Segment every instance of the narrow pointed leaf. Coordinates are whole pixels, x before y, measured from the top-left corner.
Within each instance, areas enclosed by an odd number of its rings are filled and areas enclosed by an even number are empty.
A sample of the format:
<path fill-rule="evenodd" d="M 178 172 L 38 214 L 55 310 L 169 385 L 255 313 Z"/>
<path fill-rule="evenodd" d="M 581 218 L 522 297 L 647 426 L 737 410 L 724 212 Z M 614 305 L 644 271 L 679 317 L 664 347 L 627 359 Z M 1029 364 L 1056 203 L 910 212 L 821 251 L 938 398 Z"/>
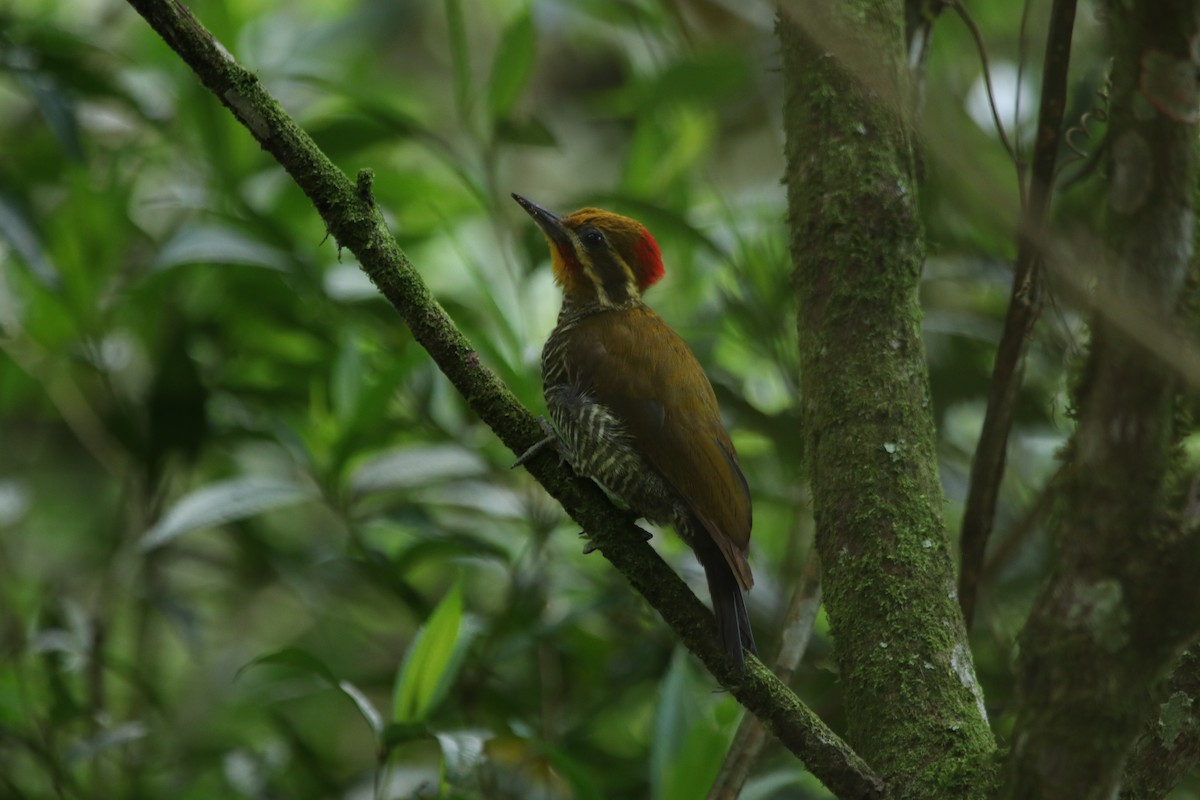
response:
<path fill-rule="evenodd" d="M 470 105 L 470 72 L 469 53 L 461 0 L 446 0 L 446 11 L 450 50 L 452 58 L 456 108 L 461 118 L 466 119 Z"/>
<path fill-rule="evenodd" d="M 339 691 L 353 703 L 379 741 L 382 742 L 384 737 L 384 726 L 381 714 L 367 696 L 354 684 L 347 680 L 338 679 L 335 673 L 319 657 L 299 648 L 285 648 L 257 658 L 241 667 L 236 674 L 235 678 L 253 667 L 265 665 L 285 666 L 316 677 L 324 684 Z"/>
<path fill-rule="evenodd" d="M 146 532 L 139 546 L 144 552 L 159 547 L 188 532 L 255 516 L 264 512 L 316 499 L 317 494 L 314 489 L 279 479 L 259 476 L 244 476 L 202 487 L 185 496 L 169 509 L 159 521 Z"/>
<path fill-rule="evenodd" d="M 350 488 L 355 498 L 380 492 L 428 485 L 444 481 L 477 476 L 485 472 L 486 464 L 477 453 L 458 445 L 432 445 L 428 446 L 404 446 L 382 452 L 359 466 L 350 477 Z"/>
<path fill-rule="evenodd" d="M 531 14 L 527 11 L 517 16 L 503 32 L 495 57 L 488 86 L 488 109 L 493 120 L 498 120 L 506 116 L 521 95 L 533 70 L 535 54 L 535 31 Z"/>
<path fill-rule="evenodd" d="M 393 722 L 408 723 L 426 721 L 454 680 L 470 639 L 470 629 L 464 622 L 462 585 L 460 580 L 438 605 L 417 635 L 398 672 L 394 693 Z"/>
<path fill-rule="evenodd" d="M 384 726 L 382 716 L 378 710 L 366 695 L 354 684 L 346 680 L 341 680 L 336 683 L 336 687 L 353 702 L 377 738 L 382 737 Z"/>
<path fill-rule="evenodd" d="M 289 647 L 258 657 L 239 668 L 234 679 L 240 678 L 243 673 L 255 667 L 267 665 L 288 667 L 318 677 L 329 686 L 337 686 L 339 681 L 331 669 L 320 659 L 314 655 L 302 649 Z"/>

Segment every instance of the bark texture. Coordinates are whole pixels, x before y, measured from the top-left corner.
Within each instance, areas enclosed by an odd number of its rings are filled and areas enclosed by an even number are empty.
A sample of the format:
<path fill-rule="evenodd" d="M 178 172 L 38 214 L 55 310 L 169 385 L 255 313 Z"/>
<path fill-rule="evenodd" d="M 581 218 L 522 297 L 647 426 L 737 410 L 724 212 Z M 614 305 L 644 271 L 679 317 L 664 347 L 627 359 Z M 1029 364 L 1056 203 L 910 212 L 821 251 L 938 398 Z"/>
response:
<path fill-rule="evenodd" d="M 911 137 L 903 107 L 909 94 L 904 53 L 904 6 L 900 1 L 855 0 L 827 5 L 819 14 L 811 3 L 784 8 L 779 24 L 784 61 L 789 217 L 799 320 L 803 414 L 827 610 L 832 626 L 850 726 L 848 737 L 899 798 L 979 798 L 988 794 L 994 749 L 957 599 L 945 528 L 917 291 L 924 258 Z"/>

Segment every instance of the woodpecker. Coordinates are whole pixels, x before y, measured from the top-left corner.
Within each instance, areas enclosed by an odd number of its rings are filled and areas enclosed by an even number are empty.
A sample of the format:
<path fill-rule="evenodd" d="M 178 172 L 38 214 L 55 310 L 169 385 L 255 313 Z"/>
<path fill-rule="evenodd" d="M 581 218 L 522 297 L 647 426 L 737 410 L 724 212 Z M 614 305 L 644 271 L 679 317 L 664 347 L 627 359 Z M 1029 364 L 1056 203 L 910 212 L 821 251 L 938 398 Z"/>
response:
<path fill-rule="evenodd" d="M 585 208 L 561 217 L 515 193 L 511 196 L 538 223 L 550 246 L 553 274 L 565 297 L 557 322 L 544 347 L 541 360 L 544 397 L 563 452 L 576 471 L 598 482 L 640 516 L 656 524 L 672 524 L 704 567 L 720 639 L 740 671 L 744 669 L 743 648 L 757 654 L 743 596 L 754 584 L 747 556 L 752 524 L 751 497 L 733 445 L 723 425 L 714 389 L 684 340 L 643 302 L 643 293 L 665 274 L 655 238 L 638 221 L 596 208 Z"/>

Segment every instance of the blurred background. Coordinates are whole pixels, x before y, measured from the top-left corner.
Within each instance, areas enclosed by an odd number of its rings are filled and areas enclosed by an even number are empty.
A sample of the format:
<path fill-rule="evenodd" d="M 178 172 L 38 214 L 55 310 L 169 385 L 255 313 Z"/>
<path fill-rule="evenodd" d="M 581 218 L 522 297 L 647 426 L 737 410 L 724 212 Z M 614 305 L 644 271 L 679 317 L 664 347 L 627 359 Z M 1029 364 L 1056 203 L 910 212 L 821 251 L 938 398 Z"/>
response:
<path fill-rule="evenodd" d="M 131 8 L 116 0 L 6 0 L 0 25 L 0 795 L 15 797 L 694 798 L 704 795 L 742 715 L 601 556 L 583 556 L 579 532 L 473 416 L 284 174 Z M 771 4 L 733 0 L 195 0 L 192 10 L 348 173 L 373 168 L 375 193 L 407 255 L 484 359 L 535 414 L 543 411 L 537 357 L 560 304 L 541 234 L 508 195 L 515 190 L 559 212 L 595 204 L 639 218 L 658 237 L 668 273 L 647 299 L 689 341 L 714 382 L 755 497 L 751 615 L 765 656 L 777 650 L 780 620 L 806 561 L 812 533 L 798 415 L 794 306 L 789 285 L 779 63 Z M 995 135 L 976 45 L 957 17 L 938 19 L 924 69 L 920 145 L 928 260 L 922 292 L 949 533 L 954 538 L 1008 293 L 1017 174 Z M 1048 564 L 1038 502 L 1065 433 L 1070 368 L 1084 341 L 1075 315 L 1052 301 L 1034 337 L 973 643 L 993 725 L 1003 736 L 1015 637 Z M 975 0 L 969 7 L 986 41 L 999 109 L 1013 141 L 1029 151 L 1048 3 L 1033 3 L 1025 20 L 1009 0 Z M 793 685 L 838 730 L 842 703 L 824 616 Z M 1093 108 L 1105 81 L 1098 22 L 1086 3 L 1077 19 L 1071 121 Z M 768 747 L 744 798 L 829 797 L 788 753 Z M 1100 181 L 1079 161 L 1060 201 L 1062 225 L 1091 231 Z M 669 531 L 653 544 L 694 585 L 704 581 L 690 553 Z"/>

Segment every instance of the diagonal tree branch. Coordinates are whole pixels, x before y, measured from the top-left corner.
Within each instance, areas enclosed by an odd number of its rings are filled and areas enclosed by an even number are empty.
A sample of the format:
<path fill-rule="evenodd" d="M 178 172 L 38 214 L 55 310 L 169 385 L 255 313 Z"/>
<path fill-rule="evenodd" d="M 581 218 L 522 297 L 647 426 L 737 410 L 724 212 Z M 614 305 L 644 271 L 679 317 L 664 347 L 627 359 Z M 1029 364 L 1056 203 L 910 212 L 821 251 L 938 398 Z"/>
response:
<path fill-rule="evenodd" d="M 338 244 L 354 253 L 372 282 L 400 314 L 416 338 L 472 408 L 514 453 L 522 452 L 543 437 L 537 423 L 479 357 L 433 297 L 391 235 L 372 197 L 370 172 L 363 170 L 353 184 L 277 104 L 254 75 L 239 65 L 179 0 L 128 0 L 137 11 L 280 164 L 312 202 Z M 862 759 L 757 660 L 749 658 L 745 675 L 738 675 L 715 636 L 712 615 L 594 484 L 570 474 L 550 453 L 530 459 L 528 470 L 586 531 L 599 550 L 655 608 L 685 644 L 746 708 L 753 712 L 835 794 L 843 798 L 885 798 L 883 784 Z"/>
<path fill-rule="evenodd" d="M 784 618 L 782 641 L 774 663 L 774 672 L 785 685 L 790 685 L 793 676 L 806 651 L 821 602 L 820 579 L 820 561 L 815 552 L 810 552 Z M 740 724 L 717 778 L 709 792 L 706 800 L 737 800 L 762 752 L 766 739 L 766 733 L 761 722 L 751 715 L 746 715 Z"/>

